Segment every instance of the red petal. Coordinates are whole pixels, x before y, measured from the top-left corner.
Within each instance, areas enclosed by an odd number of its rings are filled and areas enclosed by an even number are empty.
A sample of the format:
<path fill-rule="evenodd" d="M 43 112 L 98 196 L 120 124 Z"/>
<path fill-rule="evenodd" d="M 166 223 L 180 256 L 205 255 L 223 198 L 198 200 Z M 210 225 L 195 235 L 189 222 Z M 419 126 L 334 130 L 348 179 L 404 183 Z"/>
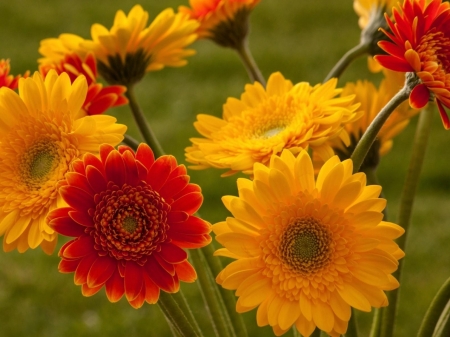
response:
<path fill-rule="evenodd" d="M 102 287 L 103 286 L 99 286 L 95 288 L 89 288 L 87 284 L 83 284 L 82 287 L 82 292 L 83 296 L 89 297 L 97 293 Z"/>
<path fill-rule="evenodd" d="M 143 287 L 144 282 L 143 279 L 143 270 L 139 265 L 132 261 L 127 261 L 125 268 L 124 285 L 125 283 L 125 294 L 128 301 L 132 301 L 139 295 Z"/>
<path fill-rule="evenodd" d="M 170 223 L 170 227 L 169 232 L 177 232 L 186 234 L 191 235 L 202 234 L 206 234 L 210 233 L 211 229 L 210 224 L 202 219 L 194 216 L 190 216 L 187 221 L 175 223 Z"/>
<path fill-rule="evenodd" d="M 104 284 L 112 275 L 117 268 L 116 265 L 117 265 L 111 258 L 107 257 L 100 257 L 93 263 L 89 271 L 87 278 L 87 283 L 89 287 L 93 288 Z"/>
<path fill-rule="evenodd" d="M 81 236 L 85 234 L 84 229 L 86 228 L 81 226 L 68 216 L 64 217 L 61 217 L 52 219 L 48 224 L 50 227 L 60 234 L 67 236 L 73 237 L 77 237 Z"/>
<path fill-rule="evenodd" d="M 138 148 L 136 152 L 136 159 L 140 161 L 147 169 L 150 169 L 153 164 L 155 160 L 153 151 L 151 149 L 147 144 L 143 143 L 141 143 Z"/>
<path fill-rule="evenodd" d="M 138 171 L 136 164 L 136 161 L 134 155 L 129 151 L 124 152 L 122 155 L 126 169 L 128 183 L 133 186 L 137 185 L 140 181 Z"/>
<path fill-rule="evenodd" d="M 180 233 L 174 232 L 175 233 L 171 233 L 171 236 L 172 242 L 182 248 L 186 248 L 190 249 L 195 248 L 199 248 L 203 247 L 207 245 L 212 241 L 211 236 L 207 234 L 199 235 L 188 235 Z"/>
<path fill-rule="evenodd" d="M 170 175 L 168 179 L 169 180 L 174 178 L 178 176 L 182 176 L 187 175 L 187 171 L 185 166 L 184 165 L 180 165 L 173 169 L 173 170 Z"/>
<path fill-rule="evenodd" d="M 178 199 L 184 195 L 195 192 L 201 193 L 201 189 L 199 185 L 195 184 L 188 184 L 182 191 L 173 196 L 173 199 Z"/>
<path fill-rule="evenodd" d="M 105 163 L 105 173 L 108 181 L 112 181 L 121 188 L 126 181 L 126 171 L 124 162 L 121 156 L 118 151 L 111 151 L 108 156 Z"/>
<path fill-rule="evenodd" d="M 58 267 L 59 272 L 64 273 L 69 273 L 74 272 L 77 268 L 80 261 L 81 260 L 70 260 L 62 259 L 59 264 Z"/>
<path fill-rule="evenodd" d="M 87 107 L 85 106 L 90 103 L 99 93 L 102 89 L 103 85 L 100 83 L 94 83 L 89 86 L 88 90 L 83 107 Z"/>
<path fill-rule="evenodd" d="M 143 273 L 144 277 L 145 296 L 145 300 L 150 304 L 154 304 L 158 301 L 160 292 L 160 288 L 151 280 L 147 273 Z"/>
<path fill-rule="evenodd" d="M 185 213 L 187 212 L 177 211 L 172 211 L 168 214 L 167 221 L 168 219 L 168 223 L 172 224 L 185 221 L 189 218 L 189 214 Z"/>
<path fill-rule="evenodd" d="M 70 207 L 65 207 L 61 208 L 57 208 L 49 212 L 46 219 L 47 223 L 56 218 L 64 217 L 68 216 L 68 212 L 72 210 L 74 210 Z"/>
<path fill-rule="evenodd" d="M 387 55 L 377 55 L 373 58 L 384 67 L 388 69 L 389 69 L 400 72 L 412 72 L 414 71 L 412 67 L 406 61 L 406 60 Z"/>
<path fill-rule="evenodd" d="M 174 264 L 182 262 L 186 260 L 187 258 L 187 254 L 184 250 L 177 246 L 170 243 L 165 243 L 161 245 L 161 250 L 159 254 L 163 259 L 169 263 Z"/>
<path fill-rule="evenodd" d="M 414 87 L 410 94 L 409 99 L 409 103 L 412 108 L 419 109 L 423 108 L 428 102 L 429 101 L 430 93 L 427 87 L 423 84 L 419 84 Z"/>
<path fill-rule="evenodd" d="M 449 130 L 450 128 L 450 121 L 445 109 L 442 103 L 438 100 L 436 100 L 436 104 L 437 103 L 443 125 L 446 130 Z"/>
<path fill-rule="evenodd" d="M 171 206 L 171 210 L 176 211 L 183 211 L 189 214 L 193 214 L 194 213 L 199 209 L 203 201 L 203 197 L 201 193 L 195 192 L 184 195 L 178 199 L 173 202 Z"/>
<path fill-rule="evenodd" d="M 155 259 L 154 257 L 150 257 L 146 265 L 144 270 L 151 279 L 158 287 L 167 292 L 171 293 L 175 292 L 178 287 L 175 283 L 175 279 L 165 270 L 162 267 Z"/>
<path fill-rule="evenodd" d="M 195 270 L 191 264 L 187 261 L 175 265 L 176 272 L 180 280 L 186 282 L 192 283 L 193 282 L 197 279 L 197 275 Z"/>
<path fill-rule="evenodd" d="M 82 226 L 88 227 L 92 227 L 94 226 L 94 222 L 92 218 L 88 213 L 81 211 L 70 211 L 68 215 L 78 224 Z"/>
<path fill-rule="evenodd" d="M 101 161 L 105 165 L 107 158 L 112 151 L 115 151 L 114 147 L 112 145 L 108 144 L 102 144 L 100 147 L 100 152 L 99 150 Z"/>
<path fill-rule="evenodd" d="M 172 276 L 176 275 L 175 274 L 175 268 L 173 264 L 168 262 L 162 258 L 159 254 L 160 253 L 154 253 L 154 257 L 155 259 L 164 270 Z"/>
<path fill-rule="evenodd" d="M 89 164 L 90 165 L 93 166 L 103 173 L 104 171 L 104 166 L 100 159 L 98 158 L 94 155 L 90 153 L 86 153 L 83 158 L 85 167 L 87 168 Z M 105 146 L 101 144 L 100 149 L 101 149 Z"/>
<path fill-rule="evenodd" d="M 73 208 L 77 210 L 87 210 L 95 207 L 93 196 L 82 189 L 74 186 L 67 185 L 62 187 L 58 190 L 63 199 Z"/>
<path fill-rule="evenodd" d="M 65 248 L 63 252 L 63 257 L 71 259 L 83 257 L 93 252 L 94 252 L 94 241 L 92 237 L 87 235 L 83 235 L 71 241 Z"/>
<path fill-rule="evenodd" d="M 88 111 L 89 115 L 96 115 L 101 114 L 105 111 L 109 109 L 110 107 L 115 106 L 118 97 L 115 93 L 105 94 L 102 90 L 93 100 L 90 105 L 89 104 Z"/>
<path fill-rule="evenodd" d="M 133 300 L 129 301 L 130 304 L 133 308 L 138 309 L 142 306 L 144 302 L 146 297 L 145 292 L 145 288 L 143 287 L 137 297 Z"/>
<path fill-rule="evenodd" d="M 167 181 L 164 186 L 160 189 L 159 194 L 164 198 L 167 200 L 181 191 L 188 185 L 190 179 L 188 175 L 181 175 L 183 176 L 178 176 L 172 179 Z"/>
<path fill-rule="evenodd" d="M 124 145 L 119 145 L 118 148 L 119 153 L 123 155 L 126 151 L 129 151 L 131 155 L 135 158 L 135 154 L 132 148 L 128 146 Z"/>
<path fill-rule="evenodd" d="M 172 166 L 174 158 L 171 156 L 163 156 L 158 158 L 151 167 L 148 173 L 147 178 L 147 182 L 151 185 L 154 190 L 158 191 L 166 182 L 172 170 Z"/>
<path fill-rule="evenodd" d="M 70 172 L 66 173 L 65 178 L 69 185 L 77 187 L 82 189 L 89 193 L 93 194 L 93 191 L 87 180 L 85 175 L 75 172 Z"/>
<path fill-rule="evenodd" d="M 104 176 L 96 167 L 92 166 L 88 166 L 86 169 L 86 176 L 89 183 L 89 184 L 95 193 L 99 193 L 106 190 L 107 186 L 107 184 Z"/>
<path fill-rule="evenodd" d="M 99 257 L 95 254 L 91 254 L 87 256 L 86 256 L 80 260 L 78 260 L 79 262 L 78 266 L 75 272 L 74 279 L 74 283 L 77 285 L 81 285 L 87 283 L 87 279 L 89 271 L 92 265 L 98 258 Z"/>
<path fill-rule="evenodd" d="M 120 300 L 124 293 L 124 280 L 120 275 L 118 271 L 117 269 L 105 284 L 107 298 L 108 298 L 110 302 L 114 303 Z"/>
<path fill-rule="evenodd" d="M 85 166 L 83 161 L 79 160 L 74 160 L 76 161 L 72 162 L 72 170 L 78 173 L 83 174 L 84 174 L 85 170 Z"/>

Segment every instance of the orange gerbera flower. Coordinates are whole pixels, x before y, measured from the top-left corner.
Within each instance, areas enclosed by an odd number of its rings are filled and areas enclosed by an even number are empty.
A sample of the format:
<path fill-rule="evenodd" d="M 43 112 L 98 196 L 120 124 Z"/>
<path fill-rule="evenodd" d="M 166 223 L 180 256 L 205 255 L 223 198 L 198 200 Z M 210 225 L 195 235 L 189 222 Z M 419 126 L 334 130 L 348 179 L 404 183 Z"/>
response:
<path fill-rule="evenodd" d="M 444 107 L 450 107 L 450 10 L 450 4 L 441 0 L 434 0 L 428 3 L 424 0 L 405 0 L 400 8 L 393 8 L 393 20 L 386 16 L 389 27 L 392 33 L 382 30 L 392 41 L 379 41 L 379 46 L 390 55 L 375 55 L 376 60 L 385 67 L 392 70 L 403 72 L 414 72 L 420 81 L 411 92 L 409 100 L 411 107 L 419 109 L 424 107 L 430 99 L 430 95 L 435 99 L 445 128 L 450 130 L 450 121 Z"/>
<path fill-rule="evenodd" d="M 40 64 L 40 72 L 45 76 L 50 69 L 55 69 L 59 75 L 64 71 L 68 74 L 72 82 L 80 75 L 85 75 L 88 86 L 88 92 L 83 107 L 87 114 L 92 115 L 100 114 L 112 107 L 119 106 L 127 103 L 128 101 L 123 95 L 127 88 L 120 85 L 112 85 L 104 87 L 101 83 L 97 82 L 98 75 L 95 56 L 91 53 L 83 52 L 79 47 L 80 43 L 84 41 L 82 38 L 72 34 L 63 34 L 56 38 L 51 38 L 41 41 L 41 45 L 39 51 L 44 57 L 38 60 Z"/>
<path fill-rule="evenodd" d="M 201 205 L 203 198 L 198 185 L 190 184 L 186 169 L 183 165 L 178 166 L 174 156 L 163 156 L 155 160 L 152 150 L 146 144 L 141 144 L 135 154 L 130 148 L 121 146 L 117 152 L 111 145 L 103 144 L 100 148 L 100 159 L 93 155 L 87 154 L 73 165 L 75 172 L 68 173 L 66 183 L 60 190 L 60 194 L 70 207 L 56 209 L 48 215 L 49 225 L 59 233 L 77 238 L 68 242 L 61 248 L 59 255 L 62 259 L 58 269 L 64 273 L 74 272 L 74 283 L 82 286 L 82 294 L 89 297 L 105 286 L 108 299 L 112 302 L 118 301 L 124 294 L 131 305 L 137 309 L 146 301 L 154 304 L 158 301 L 160 289 L 170 293 L 178 292 L 179 281 L 192 282 L 196 279 L 196 272 L 187 260 L 187 254 L 182 248 L 197 248 L 205 246 L 211 241 L 209 224 L 193 215 Z"/>
<path fill-rule="evenodd" d="M 10 70 L 10 65 L 9 60 L 1 59 L 0 62 L 0 87 L 7 87 L 14 90 L 17 89 L 18 85 L 18 80 L 23 76 L 19 75 L 18 75 L 14 77 L 13 75 L 9 74 Z M 28 77 L 29 75 L 29 71 L 27 71 L 24 75 L 23 77 Z"/>
<path fill-rule="evenodd" d="M 260 0 L 190 0 L 190 8 L 183 6 L 179 6 L 179 11 L 188 14 L 193 19 L 198 21 L 200 25 L 197 31 L 199 38 L 209 38 L 220 45 L 227 47 L 235 47 L 240 45 L 248 32 L 248 16 L 251 10 L 258 4 Z"/>

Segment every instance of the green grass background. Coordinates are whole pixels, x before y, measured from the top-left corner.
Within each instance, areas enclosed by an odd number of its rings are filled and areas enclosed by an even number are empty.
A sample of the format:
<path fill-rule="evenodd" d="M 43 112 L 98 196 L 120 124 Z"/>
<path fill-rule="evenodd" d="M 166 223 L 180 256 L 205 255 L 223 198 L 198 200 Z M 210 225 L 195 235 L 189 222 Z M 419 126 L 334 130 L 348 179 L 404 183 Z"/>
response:
<path fill-rule="evenodd" d="M 93 297 L 85 298 L 74 284 L 72 274 L 60 274 L 57 270 L 58 258 L 56 253 L 49 257 L 39 249 L 24 254 L 0 252 L 0 336 L 171 336 L 157 305 L 145 305 L 139 310 L 132 309 L 124 299 L 115 304 L 109 303 L 103 291 Z M 351 0 L 314 1 L 262 0 L 251 15 L 250 47 L 265 77 L 278 70 L 294 82 L 307 81 L 313 84 L 320 83 L 337 60 L 359 41 L 359 29 Z M 184 68 L 169 68 L 147 75 L 137 88 L 138 98 L 166 152 L 175 155 L 180 163 L 184 163 L 184 148 L 190 144 L 188 138 L 198 136 L 193 125 L 197 113 L 204 113 L 220 116 L 227 97 L 239 97 L 248 79 L 244 69 L 236 55 L 230 50 L 223 49 L 208 41 L 198 41 L 192 46 L 198 51 Z M 401 284 L 401 298 L 396 336 L 411 336 L 415 335 L 426 308 L 444 280 L 450 276 L 450 221 L 448 215 L 450 207 L 450 152 L 448 148 L 450 132 L 444 130 L 436 111 L 428 150 L 414 210 L 413 221 L 409 234 L 404 274 Z M 68 1 L 17 0 L 0 2 L 0 58 L 11 58 L 12 73 L 21 73 L 28 69 L 34 71 L 37 67 L 39 40 L 69 32 L 88 38 L 91 25 L 96 22 L 111 27 L 115 12 L 119 9 L 128 12 L 135 3 L 129 0 Z M 387 197 L 391 221 L 396 218 L 399 198 L 411 151 L 411 145 L 417 117 L 395 141 L 393 150 L 384 158 L 379 168 L 379 177 Z M 226 194 L 236 195 L 236 177 L 219 178 L 221 172 L 211 169 L 203 171 L 191 171 L 192 181 L 202 186 L 205 199 L 201 212 L 205 219 L 213 223 L 221 221 L 228 215 L 220 200 Z M 202 303 L 195 284 L 183 284 L 183 288 L 209 335 L 213 335 L 203 314 Z M 367 72 L 365 58 L 354 63 L 339 81 L 342 86 L 348 81 L 360 78 L 377 78 Z M 150 13 L 151 19 L 164 8 L 188 4 L 188 0 L 141 1 L 141 5 Z M 251 336 L 272 336 L 271 328 L 257 328 L 254 311 L 244 315 Z M 130 134 L 138 138 L 127 107 L 110 110 L 121 122 L 128 124 Z M 357 314 L 362 337 L 367 335 L 370 314 Z M 66 238 L 60 238 L 58 248 L 65 242 Z"/>

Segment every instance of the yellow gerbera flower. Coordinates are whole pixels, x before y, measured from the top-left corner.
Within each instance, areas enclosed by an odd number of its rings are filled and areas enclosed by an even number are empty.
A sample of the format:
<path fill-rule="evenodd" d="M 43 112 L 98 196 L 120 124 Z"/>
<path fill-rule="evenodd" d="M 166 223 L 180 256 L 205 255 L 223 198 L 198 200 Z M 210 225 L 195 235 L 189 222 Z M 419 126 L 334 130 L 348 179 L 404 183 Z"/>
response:
<path fill-rule="evenodd" d="M 150 26 L 146 28 L 149 15 L 140 5 L 135 5 L 127 16 L 120 9 L 116 14 L 113 25 L 110 30 L 99 24 L 94 24 L 91 29 L 92 40 L 84 42 L 82 46 L 88 50 L 93 51 L 98 61 L 99 72 L 109 83 L 128 85 L 138 82 L 146 72 L 159 70 L 166 66 L 178 67 L 183 66 L 188 62 L 183 58 L 195 54 L 194 50 L 184 48 L 196 40 L 197 35 L 195 34 L 198 24 L 195 20 L 190 20 L 188 14 L 176 13 L 170 8 L 163 11 L 157 16 Z"/>
<path fill-rule="evenodd" d="M 354 122 L 346 124 L 345 128 L 349 134 L 351 142 L 347 146 L 340 141 L 334 142 L 333 148 L 342 160 L 350 157 L 361 137 L 373 120 L 381 110 L 402 87 L 406 78 L 403 73 L 386 70 L 384 70 L 385 77 L 381 82 L 378 89 L 370 82 L 366 80 L 353 83 L 347 83 L 341 95 L 356 95 L 355 102 L 361 103 L 360 109 L 364 112 L 363 116 Z M 393 138 L 397 135 L 408 125 L 410 118 L 417 114 L 419 110 L 410 108 L 408 102 L 404 102 L 393 112 L 387 120 L 378 134 L 377 138 L 361 168 L 370 167 L 375 168 L 379 161 L 379 157 L 384 155 L 392 148 Z"/>
<path fill-rule="evenodd" d="M 281 156 L 272 155 L 269 167 L 259 164 L 255 164 L 253 181 L 241 178 L 238 182 L 239 197 L 227 196 L 222 200 L 233 216 L 213 226 L 217 241 L 225 247 L 216 251 L 215 255 L 236 259 L 220 272 L 216 279 L 224 288 L 234 290 L 239 297 L 236 308 L 241 313 L 257 308 L 257 322 L 259 326 L 270 325 L 277 336 L 283 334 L 294 324 L 303 336 L 308 337 L 317 327 L 334 337 L 346 332 L 351 313 L 351 307 L 364 311 L 371 311 L 371 307 L 387 306 L 388 301 L 384 291 L 397 288 L 399 284 L 391 274 L 398 268 L 398 260 L 405 255 L 393 240 L 403 234 L 404 230 L 396 224 L 382 221 L 386 200 L 378 198 L 382 187 L 376 185 L 366 186 L 365 173 L 352 174 L 352 160 L 341 161 L 334 155 L 321 169 L 316 181 L 311 160 L 307 152 L 303 151 L 296 157 L 289 151 L 283 151 Z"/>
<path fill-rule="evenodd" d="M 4 235 L 3 247 L 6 252 L 17 248 L 20 253 L 30 248 L 35 248 L 40 245 L 46 253 L 51 253 L 56 245 L 57 234 L 46 224 L 47 213 L 61 203 L 57 185 L 64 179 L 64 174 L 71 168 L 72 162 L 86 152 L 98 153 L 100 144 L 105 143 L 116 145 L 122 141 L 126 126 L 116 123 L 116 118 L 106 115 L 86 116 L 82 108 L 87 92 L 86 79 L 82 75 L 72 84 L 66 72 L 58 76 L 55 71 L 51 69 L 44 81 L 37 71 L 33 77 L 19 80 L 19 94 L 7 88 L 0 88 L 0 235 Z"/>
<path fill-rule="evenodd" d="M 269 78 L 266 89 L 259 83 L 245 85 L 245 92 L 241 95 L 241 99 L 229 98 L 223 108 L 223 119 L 208 115 L 197 115 L 198 120 L 194 125 L 198 132 L 206 138 L 191 138 L 193 146 L 186 148 L 186 157 L 188 162 L 196 164 L 192 169 L 202 169 L 210 167 L 231 169 L 227 174 L 232 174 L 241 171 L 247 174 L 252 174 L 254 162 L 268 164 L 272 154 L 278 154 L 284 149 L 288 149 L 295 154 L 310 146 L 320 158 L 327 159 L 334 154 L 328 140 L 339 137 L 348 143 L 348 135 L 342 131 L 342 124 L 353 121 L 360 116 L 355 112 L 358 106 L 352 103 L 354 95 L 335 97 L 343 90 L 336 88 L 337 80 L 333 79 L 324 84 L 319 84 L 313 87 L 309 83 L 303 82 L 293 85 L 291 81 L 287 80 L 279 73 L 274 73 Z"/>
<path fill-rule="evenodd" d="M 41 41 L 39 49 L 39 53 L 44 57 L 38 59 L 38 62 L 41 68 L 48 68 L 47 67 L 51 68 L 64 62 L 67 56 L 68 55 L 75 54 L 81 58 L 85 58 L 87 55 L 87 51 L 80 45 L 86 41 L 82 38 L 74 34 L 62 34 L 57 38 L 48 38 Z"/>
<path fill-rule="evenodd" d="M 258 4 L 260 0 L 190 0 L 191 9 L 185 6 L 179 6 L 179 12 L 186 13 L 192 18 L 198 21 L 200 25 L 197 31 L 200 38 L 208 38 L 222 46 L 237 48 L 241 46 L 243 40 L 248 35 L 248 17 L 252 9 Z"/>

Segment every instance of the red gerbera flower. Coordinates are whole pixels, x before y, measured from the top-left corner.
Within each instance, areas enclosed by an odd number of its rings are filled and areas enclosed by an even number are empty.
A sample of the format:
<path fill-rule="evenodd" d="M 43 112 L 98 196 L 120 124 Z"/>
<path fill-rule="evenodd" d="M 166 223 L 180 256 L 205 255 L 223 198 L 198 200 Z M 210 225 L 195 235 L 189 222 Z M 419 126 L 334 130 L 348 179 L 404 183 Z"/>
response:
<path fill-rule="evenodd" d="M 10 65 L 9 60 L 1 59 L 0 62 L 0 87 L 7 87 L 13 90 L 17 89 L 18 85 L 18 81 L 22 76 L 20 75 L 14 76 L 10 74 L 9 75 L 10 69 Z M 23 76 L 25 78 L 29 76 L 29 71 L 27 71 Z"/>
<path fill-rule="evenodd" d="M 101 83 L 97 82 L 98 75 L 95 56 L 90 52 L 83 61 L 80 56 L 75 53 L 65 54 L 59 64 L 44 64 L 40 66 L 41 73 L 45 76 L 50 69 L 54 69 L 59 73 L 66 72 L 69 76 L 72 82 L 80 75 L 85 75 L 88 85 L 88 92 L 83 107 L 88 115 L 96 115 L 102 113 L 111 107 L 119 106 L 128 103 L 128 100 L 122 95 L 126 92 L 126 87 L 119 85 L 112 85 L 104 87 Z"/>
<path fill-rule="evenodd" d="M 60 188 L 61 195 L 69 206 L 52 211 L 48 217 L 49 225 L 58 233 L 76 238 L 63 245 L 59 253 L 62 260 L 59 265 L 60 272 L 67 273 L 74 272 L 74 283 L 82 286 L 83 295 L 90 296 L 96 293 L 105 285 L 107 298 L 112 302 L 118 301 L 124 294 L 131 305 L 136 308 L 142 307 L 144 301 L 156 304 L 161 289 L 169 293 L 177 292 L 179 288 L 179 281 L 192 282 L 196 279 L 196 272 L 187 260 L 187 253 L 181 248 L 197 248 L 205 246 L 211 241 L 209 224 L 201 219 L 192 215 L 197 211 L 203 200 L 200 187 L 190 183 L 184 165 L 178 166 L 174 156 L 163 156 L 155 160 L 152 150 L 146 144 L 141 144 L 135 155 L 129 147 L 121 146 L 118 151 L 109 145 L 103 144 L 100 148 L 100 159 L 89 153 L 73 164 L 74 172 L 66 174 L 66 185 Z"/>
<path fill-rule="evenodd" d="M 418 109 L 423 107 L 427 104 L 431 92 L 434 96 L 445 128 L 450 130 L 450 121 L 444 107 L 450 107 L 450 6 L 448 2 L 442 3 L 442 0 L 434 0 L 428 1 L 422 0 L 405 0 L 399 10 L 393 7 L 393 21 L 386 15 L 387 22 L 392 33 L 382 30 L 392 41 L 380 41 L 378 45 L 390 55 L 375 55 L 376 60 L 385 67 L 394 71 L 407 72 L 415 72 L 421 83 L 415 86 L 410 95 L 409 101 L 411 106 Z"/>

